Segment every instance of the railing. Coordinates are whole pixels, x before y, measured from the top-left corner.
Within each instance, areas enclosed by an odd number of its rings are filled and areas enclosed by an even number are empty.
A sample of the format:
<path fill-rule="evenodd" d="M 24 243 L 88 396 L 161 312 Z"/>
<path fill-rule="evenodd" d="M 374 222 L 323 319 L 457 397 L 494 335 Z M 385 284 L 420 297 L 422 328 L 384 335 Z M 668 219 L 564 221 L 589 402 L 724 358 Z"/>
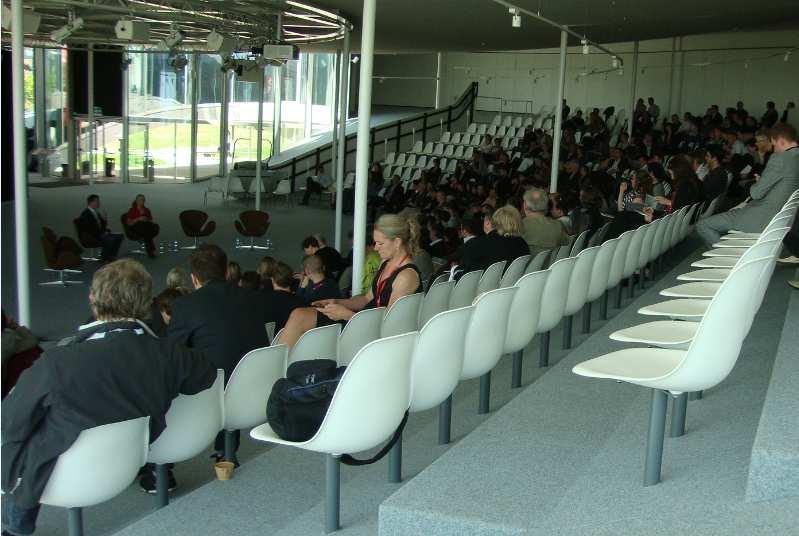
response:
<path fill-rule="evenodd" d="M 454 104 L 444 108 L 420 114 L 370 129 L 370 163 L 384 159 L 389 152 L 400 152 L 410 149 L 418 138 L 424 143 L 435 140 L 428 135 L 433 131 L 439 130 L 439 138 L 441 132 L 452 130 L 453 126 L 463 122 L 468 125 L 474 114 L 474 107 L 479 85 L 474 81 Z M 282 179 L 289 178 L 293 185 L 296 178 L 306 174 L 313 174 L 316 167 L 320 165 L 324 166 L 332 163 L 330 142 L 280 163 L 266 166 L 265 171 L 280 174 Z M 356 137 L 354 133 L 346 136 L 344 175 L 355 167 Z"/>
<path fill-rule="evenodd" d="M 516 113 L 533 114 L 533 101 L 529 99 L 508 99 L 500 97 L 486 96 L 479 96 L 476 98 L 481 99 L 499 101 L 499 105 L 498 109 L 494 108 L 490 109 L 485 109 L 481 108 L 477 111 L 491 111 L 495 112 L 498 111 L 500 115 L 507 113 Z M 514 105 L 518 103 L 522 104 L 523 110 L 519 111 L 517 106 Z"/>

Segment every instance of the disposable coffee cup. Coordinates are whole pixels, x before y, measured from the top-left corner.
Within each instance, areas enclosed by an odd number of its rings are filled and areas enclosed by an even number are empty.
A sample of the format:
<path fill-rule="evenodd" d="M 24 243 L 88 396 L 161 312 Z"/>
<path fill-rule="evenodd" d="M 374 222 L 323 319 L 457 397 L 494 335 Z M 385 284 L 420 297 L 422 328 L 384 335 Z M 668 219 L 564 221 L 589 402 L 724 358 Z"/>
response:
<path fill-rule="evenodd" d="M 234 470 L 235 466 L 233 462 L 225 461 L 221 461 L 214 464 L 214 469 L 216 473 L 218 480 L 226 481 L 230 479 Z"/>

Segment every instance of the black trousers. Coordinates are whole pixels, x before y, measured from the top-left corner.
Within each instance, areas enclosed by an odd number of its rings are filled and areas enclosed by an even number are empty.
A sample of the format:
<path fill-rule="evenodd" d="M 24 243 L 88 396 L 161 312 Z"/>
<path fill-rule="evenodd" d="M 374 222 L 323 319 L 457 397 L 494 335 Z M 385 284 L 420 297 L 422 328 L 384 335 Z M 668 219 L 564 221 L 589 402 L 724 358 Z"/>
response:
<path fill-rule="evenodd" d="M 792 256 L 796 256 L 799 257 L 799 216 L 795 216 L 794 220 L 791 228 L 785 236 L 782 243 Z"/>
<path fill-rule="evenodd" d="M 302 200 L 302 204 L 308 204 L 311 194 L 313 193 L 321 195 L 323 191 L 322 185 L 319 183 L 309 178 L 306 184 L 306 189 Z"/>

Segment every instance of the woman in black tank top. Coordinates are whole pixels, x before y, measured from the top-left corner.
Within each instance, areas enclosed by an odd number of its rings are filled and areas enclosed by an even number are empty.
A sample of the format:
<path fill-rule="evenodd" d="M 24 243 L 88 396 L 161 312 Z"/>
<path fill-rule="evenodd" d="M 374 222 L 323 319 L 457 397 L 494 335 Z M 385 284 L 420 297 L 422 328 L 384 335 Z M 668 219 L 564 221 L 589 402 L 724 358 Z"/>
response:
<path fill-rule="evenodd" d="M 401 297 L 422 291 L 420 271 L 412 262 L 412 257 L 418 247 L 419 228 L 416 220 L 393 214 L 385 214 L 376 221 L 374 232 L 375 248 L 383 261 L 368 293 L 347 299 L 332 299 L 315 302 L 312 307 L 295 309 L 292 313 L 278 342 L 292 347 L 303 333 L 313 328 L 338 322 L 346 323 L 357 311 L 369 308 L 388 307 Z"/>

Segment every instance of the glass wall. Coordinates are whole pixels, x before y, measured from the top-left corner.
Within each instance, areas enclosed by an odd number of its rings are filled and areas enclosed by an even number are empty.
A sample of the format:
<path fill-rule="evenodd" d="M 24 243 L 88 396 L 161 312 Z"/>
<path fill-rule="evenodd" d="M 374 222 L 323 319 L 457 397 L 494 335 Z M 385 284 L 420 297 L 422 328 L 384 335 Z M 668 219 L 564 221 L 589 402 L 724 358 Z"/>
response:
<path fill-rule="evenodd" d="M 60 49 L 44 49 L 45 101 L 47 118 L 46 127 L 47 148 L 55 148 L 61 145 L 65 140 L 64 126 L 65 122 L 64 116 L 66 112 L 66 85 L 65 81 L 66 65 L 66 50 Z"/>

